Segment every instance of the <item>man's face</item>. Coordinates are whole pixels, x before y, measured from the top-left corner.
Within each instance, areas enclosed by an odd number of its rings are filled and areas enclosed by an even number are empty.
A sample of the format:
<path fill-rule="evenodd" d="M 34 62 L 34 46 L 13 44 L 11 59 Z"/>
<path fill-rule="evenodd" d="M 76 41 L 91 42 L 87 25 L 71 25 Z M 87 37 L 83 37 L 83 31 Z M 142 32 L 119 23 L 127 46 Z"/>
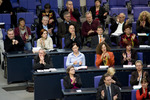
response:
<path fill-rule="evenodd" d="M 9 39 L 12 39 L 10 40 L 14 39 L 15 35 L 14 36 L 14 31 L 8 31 L 7 35 Z"/>
<path fill-rule="evenodd" d="M 87 14 L 86 17 L 87 22 L 91 23 L 92 21 L 92 15 L 91 14 Z"/>
<path fill-rule="evenodd" d="M 64 17 L 65 21 L 69 22 L 70 20 L 70 14 L 68 14 L 64 15 Z"/>
<path fill-rule="evenodd" d="M 68 3 L 66 5 L 67 9 L 69 9 L 73 8 L 73 2 L 72 1 L 68 1 Z"/>
<path fill-rule="evenodd" d="M 101 28 L 97 28 L 97 31 L 98 35 L 102 35 L 103 33 L 103 29 Z"/>
<path fill-rule="evenodd" d="M 49 19 L 45 17 L 43 17 L 42 22 L 42 24 L 46 26 L 48 23 Z"/>
<path fill-rule="evenodd" d="M 107 76 L 109 77 L 105 77 L 104 81 L 105 85 L 110 86 L 111 84 L 111 80 L 112 80 L 111 76 Z"/>
<path fill-rule="evenodd" d="M 120 14 L 119 17 L 119 22 L 124 22 L 125 18 L 126 17 L 122 14 Z"/>
<path fill-rule="evenodd" d="M 137 63 L 135 64 L 136 66 L 137 71 L 141 71 L 143 67 L 143 65 L 141 63 Z"/>

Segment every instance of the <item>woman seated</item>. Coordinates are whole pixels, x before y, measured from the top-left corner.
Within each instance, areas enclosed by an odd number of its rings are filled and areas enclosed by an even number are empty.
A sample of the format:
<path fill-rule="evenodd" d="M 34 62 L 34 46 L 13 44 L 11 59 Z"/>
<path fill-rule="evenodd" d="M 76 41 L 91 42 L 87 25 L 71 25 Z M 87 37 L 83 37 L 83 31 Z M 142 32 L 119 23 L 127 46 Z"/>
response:
<path fill-rule="evenodd" d="M 78 51 L 79 47 L 78 44 L 74 43 L 73 42 L 72 47 L 73 52 L 68 55 L 66 63 L 66 66 L 75 66 L 73 67 L 85 66 L 85 58 L 84 54 Z"/>
<path fill-rule="evenodd" d="M 53 42 L 51 38 L 52 37 L 47 37 L 48 32 L 44 29 L 43 28 L 40 32 L 41 38 L 37 40 L 37 47 L 40 47 L 46 50 L 54 49 L 53 48 Z"/>
<path fill-rule="evenodd" d="M 126 45 L 126 49 L 127 50 L 123 51 L 122 55 L 122 59 L 121 63 L 124 65 L 131 65 L 135 64 L 135 62 L 137 59 L 137 52 L 134 50 L 133 50 L 131 46 L 132 44 L 130 44 L 130 43 Z"/>
<path fill-rule="evenodd" d="M 63 84 L 65 88 L 66 89 L 74 89 L 81 88 L 82 84 L 80 77 L 80 76 L 75 74 L 75 70 L 73 66 L 68 66 L 70 67 L 67 67 L 66 71 L 67 75 L 63 78 L 64 82 L 63 80 Z"/>
<path fill-rule="evenodd" d="M 96 49 L 96 62 L 95 63 L 98 68 L 99 68 L 100 65 L 109 66 L 113 66 L 115 62 L 114 57 L 114 56 L 113 52 L 110 52 L 110 47 L 104 42 L 103 42 L 99 44 L 98 45 Z"/>
<path fill-rule="evenodd" d="M 72 45 L 72 43 L 76 43 L 80 46 L 78 47 L 81 47 L 82 42 L 81 44 L 81 39 L 79 35 L 79 33 L 75 33 L 75 26 L 72 24 L 70 24 L 68 30 L 69 34 L 68 32 L 65 36 L 65 48 L 69 48 L 70 49 Z"/>
<path fill-rule="evenodd" d="M 14 32 L 16 37 L 17 35 L 21 37 L 25 44 L 25 49 L 27 50 L 31 50 L 32 49 L 31 40 L 32 39 L 31 36 L 31 31 L 29 27 L 27 26 L 25 26 L 25 19 L 23 18 L 19 18 L 18 22 L 19 26 L 16 28 L 15 28 Z"/>
<path fill-rule="evenodd" d="M 131 27 L 128 25 L 126 25 L 124 29 L 124 33 L 121 37 L 120 46 L 125 48 L 127 44 L 131 43 L 131 46 L 134 47 L 138 47 L 138 41 L 136 35 L 133 33 L 131 33 Z"/>
<path fill-rule="evenodd" d="M 135 85 L 139 85 L 140 87 L 141 83 L 141 79 L 146 78 L 146 79 L 148 82 L 149 84 L 150 82 L 150 78 L 148 72 L 144 71 L 143 68 L 143 64 L 141 60 L 137 60 L 135 63 L 136 69 L 137 71 L 132 72 L 130 82 L 131 86 Z"/>
<path fill-rule="evenodd" d="M 138 90 L 136 92 L 136 99 L 139 100 L 150 100 L 150 88 L 148 86 L 148 82 L 144 77 L 141 81 L 141 83 L 142 87 Z"/>
<path fill-rule="evenodd" d="M 112 78 L 111 82 L 116 85 L 120 87 L 121 87 L 121 84 L 117 78 L 114 74 L 116 73 L 115 69 L 113 67 L 109 67 L 111 68 L 108 68 L 107 72 Z M 104 74 L 100 80 L 99 85 L 99 86 L 104 84 Z"/>

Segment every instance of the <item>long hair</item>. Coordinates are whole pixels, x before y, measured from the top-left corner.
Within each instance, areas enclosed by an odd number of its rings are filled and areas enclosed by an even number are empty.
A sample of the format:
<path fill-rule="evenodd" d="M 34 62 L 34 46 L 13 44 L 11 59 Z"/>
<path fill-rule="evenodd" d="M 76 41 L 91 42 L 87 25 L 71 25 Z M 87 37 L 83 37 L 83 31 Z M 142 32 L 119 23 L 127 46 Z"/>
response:
<path fill-rule="evenodd" d="M 150 24 L 150 13 L 147 11 L 142 11 L 139 16 L 138 20 L 141 21 L 143 21 L 143 16 L 145 12 L 146 14 L 146 19 Z"/>
<path fill-rule="evenodd" d="M 107 43 L 103 42 L 99 44 L 98 44 L 96 48 L 96 54 L 100 54 L 101 56 L 102 52 L 102 46 L 105 45 L 106 47 L 106 51 L 110 51 L 110 48 Z"/>

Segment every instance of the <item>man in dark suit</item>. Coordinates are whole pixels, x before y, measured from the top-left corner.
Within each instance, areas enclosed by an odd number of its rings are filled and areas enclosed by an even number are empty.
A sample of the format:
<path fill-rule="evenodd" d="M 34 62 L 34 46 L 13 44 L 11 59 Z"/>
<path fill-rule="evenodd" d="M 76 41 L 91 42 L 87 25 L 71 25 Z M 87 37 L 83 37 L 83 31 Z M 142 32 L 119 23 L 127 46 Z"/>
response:
<path fill-rule="evenodd" d="M 111 46 L 111 42 L 109 36 L 108 35 L 103 33 L 103 27 L 102 26 L 98 26 L 97 29 L 97 31 L 96 31 L 98 35 L 93 36 L 92 39 L 91 44 L 91 48 L 96 48 L 98 44 L 104 41 L 110 46 Z"/>
<path fill-rule="evenodd" d="M 34 57 L 34 70 L 40 69 L 44 69 L 53 68 L 53 66 L 50 56 L 46 54 L 45 50 L 44 49 L 40 49 L 39 52 L 39 54 L 38 55 Z"/>
<path fill-rule="evenodd" d="M 97 96 L 96 100 L 121 100 L 121 94 L 118 86 L 117 86 L 113 84 L 111 84 L 112 80 L 110 75 L 106 73 L 104 76 L 104 84 L 98 87 Z"/>
<path fill-rule="evenodd" d="M 57 32 L 59 39 L 59 48 L 63 47 L 60 45 L 62 45 L 62 41 L 61 43 L 63 36 L 64 38 L 65 34 L 70 33 L 68 31 L 70 23 L 71 25 L 72 23 L 75 27 L 75 33 L 79 33 L 79 28 L 76 22 L 70 20 L 70 14 L 68 11 L 64 12 L 64 21 L 58 24 L 58 32 Z"/>

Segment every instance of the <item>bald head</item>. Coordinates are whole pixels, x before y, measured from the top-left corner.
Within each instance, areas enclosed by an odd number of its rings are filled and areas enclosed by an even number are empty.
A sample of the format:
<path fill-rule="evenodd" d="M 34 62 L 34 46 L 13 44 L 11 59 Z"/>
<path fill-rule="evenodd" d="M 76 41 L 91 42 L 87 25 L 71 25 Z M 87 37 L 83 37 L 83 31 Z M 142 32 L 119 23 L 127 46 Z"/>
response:
<path fill-rule="evenodd" d="M 119 17 L 119 21 L 120 23 L 124 22 L 125 18 L 125 14 L 123 13 L 121 13 L 117 16 Z"/>

